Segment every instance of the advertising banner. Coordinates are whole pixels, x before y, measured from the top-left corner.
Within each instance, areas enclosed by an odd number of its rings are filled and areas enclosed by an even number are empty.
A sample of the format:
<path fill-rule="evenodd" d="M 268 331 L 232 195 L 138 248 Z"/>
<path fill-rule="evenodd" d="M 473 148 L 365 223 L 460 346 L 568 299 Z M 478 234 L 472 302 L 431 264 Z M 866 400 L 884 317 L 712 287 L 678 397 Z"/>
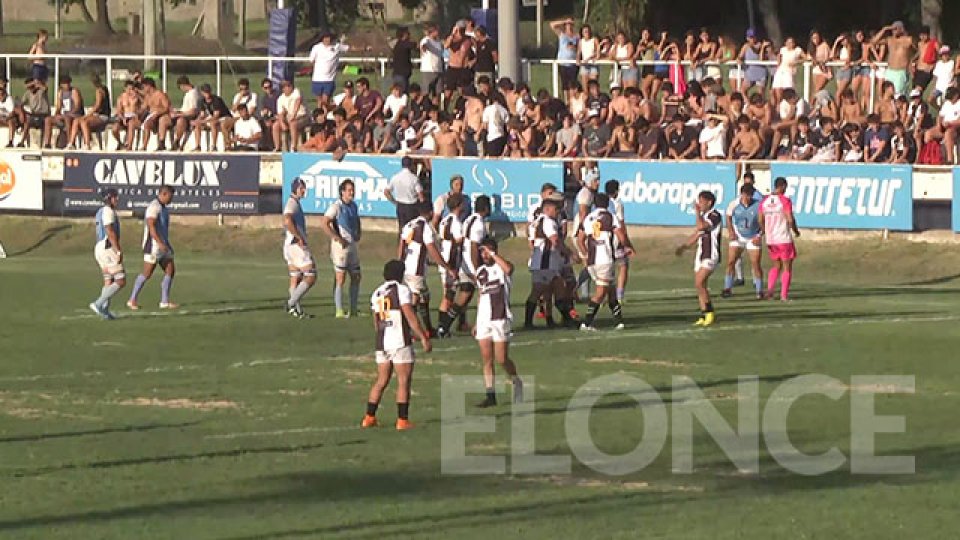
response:
<path fill-rule="evenodd" d="M 547 182 L 552 183 L 562 190 L 564 183 L 564 169 L 562 161 L 536 160 L 531 159 L 523 160 L 459 158 L 433 158 L 432 163 L 432 176 L 435 193 L 440 193 L 446 190 L 452 175 L 461 175 L 464 179 L 464 190 L 472 199 L 485 194 L 491 197 L 493 207 L 490 219 L 496 221 L 526 222 L 529 208 L 540 203 L 540 186 Z"/>
<path fill-rule="evenodd" d="M 120 210 L 142 210 L 153 200 L 162 185 L 174 186 L 174 199 L 168 206 L 173 213 L 192 214 L 254 214 L 258 212 L 260 164 L 259 156 L 238 154 L 181 154 L 95 153 L 69 153 L 64 156 L 63 206 L 65 211 L 93 211 L 101 205 L 99 192 L 106 188 L 116 188 L 120 196 Z"/>
<path fill-rule="evenodd" d="M 717 198 L 716 207 L 721 209 L 736 196 L 737 174 L 735 164 L 715 162 L 663 162 L 620 160 L 599 160 L 599 170 L 602 190 L 606 181 L 617 179 L 620 183 L 619 199 L 623 202 L 626 223 L 636 225 L 688 226 L 694 223 L 694 204 L 700 191 L 712 191 Z"/>
<path fill-rule="evenodd" d="M 843 229 L 870 229 L 913 230 L 913 218 L 912 168 L 908 165 L 854 164 L 819 164 L 788 162 L 773 162 L 771 166 L 771 178 L 785 177 L 788 183 L 787 196 L 792 200 L 794 213 L 800 227 Z"/>
<path fill-rule="evenodd" d="M 305 213 L 321 214 L 325 212 L 330 204 L 339 197 L 339 186 L 343 180 L 350 179 L 355 183 L 355 199 L 361 216 L 378 217 L 396 217 L 395 207 L 384 197 L 384 191 L 390 178 L 401 170 L 401 156 L 380 156 L 346 155 L 341 162 L 333 158 L 331 154 L 303 153 L 284 153 L 282 157 L 283 165 L 283 201 L 289 197 L 291 182 L 298 177 L 305 181 L 308 193 L 300 203 Z"/>
<path fill-rule="evenodd" d="M 0 151 L 0 210 L 9 209 L 14 210 L 43 210 L 43 194 L 41 157 L 39 153 L 32 153 L 12 151 Z"/>

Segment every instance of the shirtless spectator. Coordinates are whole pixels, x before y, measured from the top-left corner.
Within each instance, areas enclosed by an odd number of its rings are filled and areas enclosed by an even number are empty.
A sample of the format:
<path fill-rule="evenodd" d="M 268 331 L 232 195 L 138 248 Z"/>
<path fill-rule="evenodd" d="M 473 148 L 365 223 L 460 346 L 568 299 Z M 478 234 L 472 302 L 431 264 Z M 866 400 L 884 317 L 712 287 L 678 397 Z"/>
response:
<path fill-rule="evenodd" d="M 881 92 L 877 99 L 874 110 L 879 116 L 881 123 L 888 125 L 899 119 L 898 114 L 898 106 L 896 101 L 894 85 L 888 81 L 884 81 L 881 87 Z"/>
<path fill-rule="evenodd" d="M 763 139 L 754 127 L 754 124 L 747 115 L 741 115 L 737 120 L 737 132 L 730 145 L 728 153 L 729 159 L 734 160 L 751 160 L 759 158 L 763 149 Z"/>
<path fill-rule="evenodd" d="M 346 112 L 347 117 L 352 117 L 357 111 L 355 103 L 356 97 L 354 90 L 354 82 L 349 80 L 344 82 L 343 87 L 343 92 L 336 94 L 333 98 L 333 103 L 334 107 L 341 108 Z"/>
<path fill-rule="evenodd" d="M 861 125 L 865 120 L 860 102 L 856 97 L 853 90 L 848 87 L 841 96 L 840 111 L 840 127 L 842 128 L 848 124 L 854 124 Z"/>
<path fill-rule="evenodd" d="M 172 112 L 165 118 L 161 119 L 161 145 L 163 142 L 165 133 L 164 124 L 169 128 L 170 124 L 174 126 L 174 137 L 172 143 L 172 151 L 182 150 L 186 142 L 188 132 L 192 126 L 192 122 L 198 118 L 201 97 L 200 92 L 190 82 L 186 76 L 180 76 L 177 81 L 177 85 L 183 93 L 183 98 L 181 108 Z"/>
<path fill-rule="evenodd" d="M 143 103 L 135 81 L 129 79 L 124 86 L 124 90 L 118 98 L 115 113 L 117 120 L 112 129 L 113 135 L 117 142 L 117 147 L 132 151 L 133 147 L 135 134 L 140 127 L 140 117 L 143 107 Z M 121 140 L 121 131 L 125 131 L 126 135 L 125 139 Z"/>
<path fill-rule="evenodd" d="M 300 91 L 294 87 L 291 81 L 285 79 L 281 84 L 281 93 L 277 101 L 277 118 L 272 130 L 275 150 L 280 151 L 284 150 L 283 133 L 289 133 L 291 151 L 298 151 L 301 135 L 311 121 L 303 103 Z"/>
<path fill-rule="evenodd" d="M 477 144 L 477 136 L 480 132 L 483 124 L 483 116 L 485 105 L 483 101 L 476 94 L 472 87 L 467 87 L 462 96 L 463 103 L 462 108 L 462 116 L 464 127 L 463 132 L 465 144 L 464 151 L 464 155 L 469 156 L 475 156 L 479 155 L 479 148 Z"/>
<path fill-rule="evenodd" d="M 207 130 L 211 133 L 211 141 L 207 151 L 216 151 L 218 144 L 218 137 L 221 132 L 221 121 L 232 118 L 230 109 L 221 97 L 213 94 L 211 86 L 207 83 L 200 86 L 201 99 L 199 105 L 199 113 L 197 117 L 191 124 L 193 129 L 195 144 L 194 151 L 198 153 L 201 149 L 201 132 Z M 230 147 L 229 141 L 225 138 L 225 149 Z"/>
<path fill-rule="evenodd" d="M 875 45 L 882 42 L 886 45 L 887 53 L 887 66 L 884 77 L 886 81 L 893 83 L 897 95 L 907 93 L 908 69 L 911 63 L 914 46 L 912 37 L 906 33 L 904 25 L 901 21 L 897 21 L 892 24 L 881 29 L 872 39 L 871 44 Z"/>
<path fill-rule="evenodd" d="M 60 76 L 59 87 L 56 94 L 53 114 L 45 119 L 43 134 L 43 148 L 51 148 L 52 129 L 56 126 L 62 127 L 61 133 L 68 139 L 68 135 L 71 131 L 73 123 L 80 120 L 85 112 L 80 90 L 72 86 L 71 76 Z M 72 146 L 73 142 L 68 140 L 67 144 Z"/>
<path fill-rule="evenodd" d="M 151 133 L 156 132 L 158 137 L 157 151 L 162 151 L 166 149 L 165 145 L 166 137 L 171 124 L 170 111 L 170 101 L 167 94 L 157 89 L 155 81 L 150 77 L 143 79 L 142 88 L 144 104 L 142 127 L 143 131 L 141 146 L 141 151 L 147 151 Z"/>
<path fill-rule="evenodd" d="M 622 116 L 615 116 L 612 125 L 613 127 L 611 135 L 612 141 L 612 148 L 610 153 L 610 157 L 619 158 L 631 158 L 635 157 L 637 153 L 636 138 L 636 133 L 632 123 L 627 123 Z"/>
<path fill-rule="evenodd" d="M 449 50 L 448 65 L 445 78 L 445 88 L 460 88 L 470 85 L 473 80 L 473 73 L 470 67 L 470 56 L 472 52 L 473 40 L 466 33 L 466 23 L 461 20 L 454 25 L 450 34 L 444 42 L 444 47 Z"/>
<path fill-rule="evenodd" d="M 444 113 L 439 115 L 439 129 L 433 136 L 436 146 L 435 155 L 443 157 L 456 157 L 463 154 L 463 142 L 459 134 L 458 134 L 451 129 L 451 121 L 450 116 Z"/>
<path fill-rule="evenodd" d="M 933 79 L 933 71 L 938 59 L 940 44 L 936 38 L 931 37 L 929 26 L 923 26 L 919 32 L 917 46 L 917 52 L 912 79 L 913 79 L 913 88 L 918 88 L 923 92 Z"/>

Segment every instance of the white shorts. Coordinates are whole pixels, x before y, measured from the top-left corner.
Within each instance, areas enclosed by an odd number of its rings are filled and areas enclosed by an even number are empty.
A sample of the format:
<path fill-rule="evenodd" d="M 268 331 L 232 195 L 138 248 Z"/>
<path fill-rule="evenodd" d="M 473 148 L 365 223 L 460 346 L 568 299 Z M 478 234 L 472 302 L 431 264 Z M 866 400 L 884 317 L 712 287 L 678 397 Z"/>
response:
<path fill-rule="evenodd" d="M 412 346 L 403 347 L 403 348 L 387 351 L 376 351 L 375 360 L 377 364 L 384 364 L 388 363 L 397 364 L 413 364 L 415 361 L 414 351 Z"/>
<path fill-rule="evenodd" d="M 761 249 L 761 245 L 753 242 L 752 239 L 747 239 L 739 236 L 736 240 L 730 240 L 729 246 L 732 248 L 746 249 L 748 251 L 758 251 Z"/>
<path fill-rule="evenodd" d="M 124 273 L 124 268 L 119 257 L 113 249 L 107 249 L 101 244 L 96 245 L 94 255 L 97 262 L 101 269 L 104 276 L 113 276 Z"/>
<path fill-rule="evenodd" d="M 426 280 L 424 276 L 406 275 L 404 277 L 404 282 L 410 289 L 411 293 L 421 296 L 425 296 L 429 295 L 429 291 Z"/>
<path fill-rule="evenodd" d="M 700 270 L 704 270 L 714 271 L 718 264 L 719 264 L 719 260 L 715 259 L 706 259 L 702 260 L 698 259 L 695 261 L 694 270 L 695 272 L 699 272 Z"/>
<path fill-rule="evenodd" d="M 167 251 L 161 251 L 157 243 L 153 242 L 150 251 L 144 253 L 144 262 L 150 264 L 157 264 L 166 260 L 174 260 L 174 252 L 172 247 Z"/>
<path fill-rule="evenodd" d="M 511 320 L 500 320 L 498 321 L 477 322 L 475 339 L 478 341 L 487 340 L 491 340 L 496 343 L 508 342 L 512 336 Z"/>
<path fill-rule="evenodd" d="M 533 285 L 548 285 L 552 283 L 555 278 L 559 277 L 559 271 L 552 269 L 531 269 L 532 279 Z"/>
<path fill-rule="evenodd" d="M 607 264 L 591 265 L 587 267 L 588 273 L 597 286 L 608 287 L 612 284 L 615 276 L 614 265 L 609 263 Z"/>
<path fill-rule="evenodd" d="M 303 270 L 312 269 L 315 265 L 314 260 L 310 251 L 300 246 L 299 244 L 284 244 L 283 252 L 284 258 L 288 266 Z"/>
<path fill-rule="evenodd" d="M 347 271 L 353 273 L 358 273 L 360 269 L 359 251 L 356 243 L 349 244 L 346 248 L 336 241 L 332 241 L 330 251 L 331 260 L 337 271 Z"/>
<path fill-rule="evenodd" d="M 458 273 L 457 280 L 457 284 L 464 284 L 468 283 L 471 284 L 475 284 L 475 275 L 468 272 L 461 268 Z"/>

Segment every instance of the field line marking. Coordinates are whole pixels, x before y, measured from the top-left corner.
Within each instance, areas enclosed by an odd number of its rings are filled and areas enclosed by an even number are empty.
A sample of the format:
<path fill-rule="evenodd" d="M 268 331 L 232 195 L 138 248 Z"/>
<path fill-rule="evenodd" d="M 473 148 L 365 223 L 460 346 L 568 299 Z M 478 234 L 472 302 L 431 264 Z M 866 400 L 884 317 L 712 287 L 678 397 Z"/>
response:
<path fill-rule="evenodd" d="M 335 432 L 360 430 L 360 426 L 333 426 L 331 427 L 308 427 L 266 431 L 232 432 L 234 433 L 217 434 L 204 436 L 204 439 L 234 439 L 248 437 L 273 436 L 304 433 Z"/>
<path fill-rule="evenodd" d="M 217 314 L 238 312 L 251 309 L 237 306 L 229 306 L 221 308 L 210 308 L 198 310 L 191 310 L 185 309 L 173 311 L 145 312 L 127 312 L 116 314 L 116 319 L 132 318 L 155 317 L 171 317 L 191 315 L 198 315 Z M 64 321 L 88 319 L 96 319 L 100 317 L 94 314 L 82 314 L 84 315 L 61 316 L 59 320 Z"/>

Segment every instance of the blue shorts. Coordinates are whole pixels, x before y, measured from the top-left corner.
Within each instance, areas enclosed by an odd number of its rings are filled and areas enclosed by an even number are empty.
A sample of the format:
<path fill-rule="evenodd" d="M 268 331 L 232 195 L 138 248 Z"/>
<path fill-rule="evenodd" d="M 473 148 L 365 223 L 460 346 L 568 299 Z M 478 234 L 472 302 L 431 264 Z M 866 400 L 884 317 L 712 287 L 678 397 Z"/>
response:
<path fill-rule="evenodd" d="M 333 96 L 335 89 L 335 82 L 331 81 L 317 82 L 319 81 L 312 81 L 312 92 L 314 96 L 320 96 L 324 95 L 329 96 Z"/>

